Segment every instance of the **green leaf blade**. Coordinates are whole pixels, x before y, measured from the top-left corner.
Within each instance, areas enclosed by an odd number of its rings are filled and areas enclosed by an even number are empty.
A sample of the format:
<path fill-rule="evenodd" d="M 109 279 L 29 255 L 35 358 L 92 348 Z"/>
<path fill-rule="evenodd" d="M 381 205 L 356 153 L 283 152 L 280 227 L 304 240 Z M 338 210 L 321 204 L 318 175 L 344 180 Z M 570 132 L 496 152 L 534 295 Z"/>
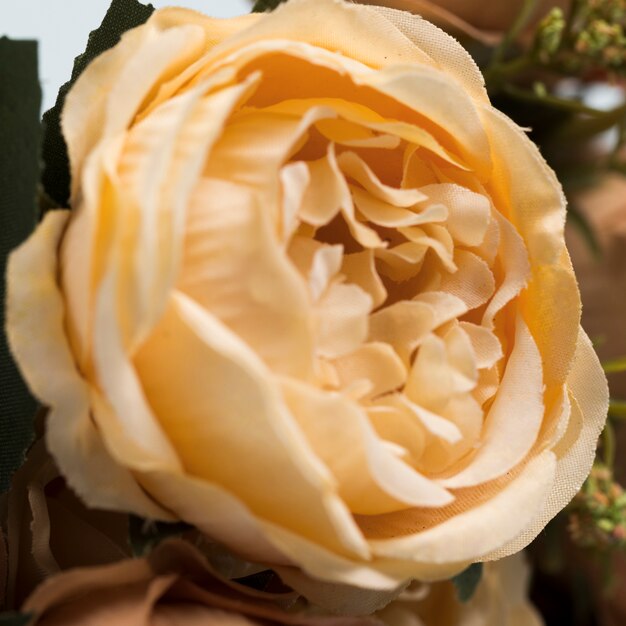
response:
<path fill-rule="evenodd" d="M 41 129 L 40 122 L 41 90 L 38 78 L 38 60 L 37 43 L 33 41 L 16 41 L 0 38 L 0 190 L 0 330 L 0 493 L 8 488 L 11 476 L 23 461 L 25 452 L 33 437 L 33 420 L 37 404 L 20 375 L 10 353 L 5 330 L 6 267 L 9 253 L 29 236 L 36 223 L 37 195 L 40 171 L 40 151 Z"/>
<path fill-rule="evenodd" d="M 44 170 L 42 178 L 44 189 L 48 196 L 60 207 L 68 207 L 70 188 L 70 173 L 67 149 L 61 128 L 61 114 L 68 92 L 86 68 L 96 57 L 116 45 L 125 32 L 146 22 L 154 11 L 154 7 L 134 0 L 113 0 L 99 28 L 90 33 L 86 50 L 75 59 L 71 79 L 61 87 L 54 107 L 43 115 L 44 126 L 43 151 Z"/>
<path fill-rule="evenodd" d="M 452 579 L 452 581 L 456 588 L 458 599 L 464 603 L 468 602 L 473 596 L 482 578 L 483 568 L 483 563 L 474 563 L 465 570 Z"/>
<path fill-rule="evenodd" d="M 251 12 L 266 12 L 271 11 L 278 7 L 282 3 L 286 0 L 257 0 Z"/>

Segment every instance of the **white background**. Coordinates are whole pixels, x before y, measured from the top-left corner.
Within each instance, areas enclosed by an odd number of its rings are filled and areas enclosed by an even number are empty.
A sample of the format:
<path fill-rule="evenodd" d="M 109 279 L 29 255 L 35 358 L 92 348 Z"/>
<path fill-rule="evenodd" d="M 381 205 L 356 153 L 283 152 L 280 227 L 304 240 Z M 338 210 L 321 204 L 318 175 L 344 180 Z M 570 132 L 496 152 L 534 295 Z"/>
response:
<path fill-rule="evenodd" d="M 40 78 L 43 90 L 43 101 L 42 108 L 44 111 L 53 106 L 59 87 L 70 78 L 74 58 L 84 50 L 89 32 L 98 27 L 110 3 L 110 0 L 0 0 L 0 36 L 5 35 L 17 39 L 35 39 L 39 41 Z M 192 8 L 217 17 L 229 17 L 249 12 L 251 7 L 251 2 L 246 0 L 175 0 L 152 0 L 151 2 L 157 9 L 174 4 Z"/>

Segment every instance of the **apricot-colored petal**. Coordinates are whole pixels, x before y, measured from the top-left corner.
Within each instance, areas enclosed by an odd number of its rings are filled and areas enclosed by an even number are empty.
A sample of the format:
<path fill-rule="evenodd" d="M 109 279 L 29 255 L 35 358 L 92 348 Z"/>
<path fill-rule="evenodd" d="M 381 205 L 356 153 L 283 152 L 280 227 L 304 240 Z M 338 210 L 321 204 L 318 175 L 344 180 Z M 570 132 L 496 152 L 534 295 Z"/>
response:
<path fill-rule="evenodd" d="M 504 277 L 498 286 L 485 311 L 482 322 L 487 328 L 492 328 L 497 314 L 502 309 L 518 295 L 526 285 L 530 277 L 530 266 L 527 252 L 522 239 L 513 226 L 507 219 L 496 213 L 496 218 L 499 228 L 499 257 Z"/>
<path fill-rule="evenodd" d="M 282 399 L 270 372 L 260 359 L 240 338 L 188 296 L 178 292 L 173 295 L 168 312 L 153 335 L 136 357 L 137 368 L 148 399 L 173 444 L 185 462 L 185 470 L 193 476 L 218 484 L 242 499 L 255 514 L 264 519 L 278 523 L 339 551 L 347 550 L 340 537 L 352 522 L 346 509 L 336 494 L 332 477 L 311 449 Z M 268 481 L 281 484 L 281 489 L 271 493 L 266 489 Z"/>
<path fill-rule="evenodd" d="M 489 224 L 491 213 L 489 201 L 486 197 L 454 184 L 439 184 L 422 187 L 420 191 L 428 196 L 428 199 L 434 203 L 440 204 L 446 207 L 448 211 L 448 218 L 446 226 L 452 237 L 459 244 L 472 247 L 480 245 L 484 239 Z"/>
<path fill-rule="evenodd" d="M 466 332 L 472 344 L 474 352 L 476 356 L 476 364 L 479 369 L 493 367 L 503 356 L 502 346 L 499 339 L 493 332 L 482 326 L 464 321 L 460 323 L 461 328 Z"/>
<path fill-rule="evenodd" d="M 406 242 L 388 249 L 380 248 L 374 250 L 375 257 L 380 262 L 378 268 L 381 274 L 393 281 L 401 283 L 415 277 L 420 271 L 428 249 L 427 245 L 410 242 Z"/>
<path fill-rule="evenodd" d="M 357 208 L 367 220 L 377 225 L 389 228 L 407 227 L 434 222 L 444 222 L 449 215 L 444 205 L 432 205 L 420 212 L 416 212 L 397 207 L 374 197 L 369 193 L 361 189 L 354 187 L 352 193 L 355 204 Z"/>
<path fill-rule="evenodd" d="M 59 466 L 71 485 L 89 505 L 109 509 L 124 510 L 159 519 L 170 519 L 170 515 L 147 497 L 128 470 L 115 462 L 103 444 L 101 436 L 90 419 L 89 388 L 76 367 L 64 329 L 64 304 L 57 282 L 57 249 L 69 216 L 68 211 L 50 211 L 33 235 L 9 257 L 7 277 L 7 330 L 10 346 L 33 393 L 51 409 L 48 419 L 47 443 Z M 103 484 L 102 476 L 108 477 Z"/>
<path fill-rule="evenodd" d="M 467 467 L 441 483 L 451 488 L 471 487 L 500 477 L 526 457 L 533 446 L 539 433 L 544 415 L 543 388 L 543 375 L 540 354 L 524 320 L 517 317 L 515 343 L 494 401 L 486 418 L 486 424 L 481 439 L 481 446 Z"/>
<path fill-rule="evenodd" d="M 396 65 L 366 76 L 359 76 L 356 81 L 396 100 L 422 115 L 444 132 L 434 134 L 439 141 L 443 143 L 443 133 L 447 133 L 447 143 L 452 154 L 458 155 L 461 161 L 466 164 L 484 181 L 492 176 L 491 150 L 477 104 L 460 86 L 432 68 L 425 66 Z"/>
<path fill-rule="evenodd" d="M 443 292 L 433 292 L 422 296 L 419 300 L 398 302 L 375 313 L 370 317 L 370 340 L 389 343 L 408 364 L 412 353 L 424 338 L 434 329 L 466 312 L 468 308 L 460 299 Z"/>
<path fill-rule="evenodd" d="M 352 353 L 337 359 L 333 362 L 338 374 L 342 386 L 346 387 L 359 380 L 365 380 L 372 384 L 366 398 L 371 398 L 401 388 L 406 380 L 407 371 L 402 361 L 394 350 L 386 343 L 366 343 Z"/>
<path fill-rule="evenodd" d="M 553 453 L 546 451 L 529 462 L 520 474 L 490 498 L 475 507 L 456 514 L 427 530 L 398 538 L 369 540 L 375 555 L 400 558 L 407 554 L 417 554 L 435 564 L 466 560 L 478 560 L 518 535 L 520 531 L 527 527 L 542 508 L 553 485 L 557 460 Z"/>
<path fill-rule="evenodd" d="M 450 74 L 477 101 L 487 102 L 488 98 L 483 76 L 479 68 L 472 58 L 455 38 L 429 21 L 420 17 L 421 11 L 411 12 L 378 6 L 371 9 L 386 17 L 392 23 L 416 46 L 428 54 L 438 67 Z"/>
<path fill-rule="evenodd" d="M 372 406 L 367 408 L 367 414 L 370 422 L 380 437 L 387 441 L 403 446 L 413 458 L 419 459 L 422 455 L 426 441 L 425 429 L 420 420 L 415 419 L 415 415 L 393 397 L 385 396 L 379 400 Z"/>
<path fill-rule="evenodd" d="M 405 464 L 386 448 L 378 437 L 360 407 L 338 394 L 327 394 L 313 387 L 286 380 L 283 384 L 283 390 L 293 413 L 315 451 L 331 470 L 339 485 L 339 493 L 354 513 L 371 514 L 400 510 L 409 506 L 440 506 L 453 500 L 449 493 Z"/>
<path fill-rule="evenodd" d="M 317 321 L 317 344 L 316 348 L 319 355 L 330 358 L 340 357 L 353 351 L 366 339 L 368 332 L 368 316 L 372 307 L 372 297 L 356 285 L 335 284 L 331 287 L 318 304 L 316 311 Z"/>
<path fill-rule="evenodd" d="M 203 48 L 204 38 L 202 30 L 193 25 L 185 24 L 163 33 L 151 26 L 132 30 L 124 35 L 121 42 L 97 58 L 81 75 L 67 97 L 62 116 L 63 133 L 68 147 L 72 176 L 72 197 L 76 199 L 78 187 L 82 180 L 81 172 L 86 157 L 102 137 L 118 133 L 127 127 L 154 86 L 168 72 L 177 72 L 197 57 Z"/>
<path fill-rule="evenodd" d="M 447 229 L 443 226 L 436 224 L 428 224 L 421 227 L 415 226 L 401 227 L 398 229 L 408 240 L 417 245 L 432 250 L 448 273 L 455 273 L 458 268 L 455 262 L 454 243 Z"/>
<path fill-rule="evenodd" d="M 492 272 L 486 262 L 473 253 L 460 249 L 456 249 L 454 257 L 454 261 L 459 270 L 454 274 L 445 274 L 436 289 L 450 294 L 462 300 L 470 310 L 478 308 L 491 298 L 495 290 L 495 280 Z"/>
<path fill-rule="evenodd" d="M 124 347 L 117 311 L 115 292 L 116 282 L 116 271 L 111 269 L 100 288 L 96 305 L 94 329 L 94 360 L 98 386 L 93 392 L 89 404 L 100 401 L 104 406 L 100 407 L 94 406 L 94 419 L 111 454 L 121 465 L 135 469 L 164 469 L 176 471 L 182 467 L 182 463 L 146 399 L 131 359 Z"/>
<path fill-rule="evenodd" d="M 450 443 L 458 443 L 462 438 L 462 433 L 456 425 L 448 420 L 401 396 L 397 396 L 397 400 L 404 406 L 421 422 L 424 427 L 432 436 L 441 438 Z"/>
<path fill-rule="evenodd" d="M 451 149 L 446 148 L 434 134 L 417 123 L 409 122 L 396 119 L 393 115 L 393 99 L 388 104 L 390 109 L 389 118 L 363 104 L 351 102 L 343 98 L 317 97 L 314 98 L 300 98 L 296 100 L 285 100 L 273 105 L 265 110 L 283 114 L 289 114 L 299 118 L 312 108 L 321 106 L 335 112 L 337 116 L 376 132 L 392 135 L 433 153 L 447 163 L 461 169 L 470 169 Z M 363 76 L 369 76 L 370 72 L 358 71 L 352 74 L 352 80 L 359 84 L 367 85 Z M 290 54 L 301 54 L 307 51 L 306 47 L 295 48 Z M 319 55 L 315 53 L 310 60 L 314 64 L 320 63 Z M 352 90 L 353 85 L 349 84 Z M 405 185 L 404 189 L 409 190 Z"/>
<path fill-rule="evenodd" d="M 383 283 L 376 269 L 374 259 L 374 254 L 372 250 L 366 250 L 360 253 L 357 253 L 344 255 L 341 271 L 345 275 L 348 282 L 355 284 L 371 296 L 373 308 L 377 308 L 384 303 L 387 297 L 387 293 Z"/>
<path fill-rule="evenodd" d="M 459 372 L 455 368 L 450 360 L 445 340 L 434 334 L 429 334 L 421 342 L 404 390 L 407 397 L 413 402 L 433 412 L 441 412 L 454 394 L 461 393 L 471 390 L 476 384 L 472 381 L 468 380 Z"/>
<path fill-rule="evenodd" d="M 395 188 L 381 182 L 365 161 L 354 152 L 343 152 L 338 158 L 338 163 L 344 175 L 359 183 L 370 195 L 385 203 L 390 204 L 396 207 L 406 208 L 411 207 L 422 201 L 426 200 L 426 196 L 420 190 Z"/>
<path fill-rule="evenodd" d="M 326 246 L 320 246 L 313 257 L 309 275 L 309 291 L 313 300 L 318 301 L 331 283 L 332 279 L 336 277 L 342 265 L 343 249 L 341 245 Z"/>
<path fill-rule="evenodd" d="M 319 226 L 329 223 L 343 206 L 351 204 L 350 191 L 337 165 L 333 145 L 330 144 L 327 155 L 318 160 L 307 162 L 310 181 L 302 202 L 299 212 L 299 218 L 315 226 Z"/>
<path fill-rule="evenodd" d="M 304 0 L 292 0 L 240 32 L 226 40 L 211 51 L 211 59 L 222 58 L 237 50 L 263 40 L 281 39 L 308 43 L 359 61 L 371 67 L 382 67 L 399 63 L 412 63 L 435 65 L 434 61 L 403 35 L 389 20 L 367 8 L 335 0 L 320 0 L 317 4 Z M 358 37 L 351 36 L 356 30 L 362 34 Z M 328 28 L 329 22 L 333 24 L 332 34 Z"/>
<path fill-rule="evenodd" d="M 280 372 L 306 377 L 311 375 L 313 343 L 309 303 L 306 285 L 291 263 L 271 228 L 269 215 L 261 211 L 254 194 L 246 187 L 215 179 L 204 179 L 196 187 L 189 208 L 184 257 L 178 284 L 178 288 L 215 315 L 253 348 L 265 362 Z"/>
<path fill-rule="evenodd" d="M 588 337 L 581 328 L 578 341 L 576 353 L 572 369 L 568 377 L 567 385 L 573 399 L 571 408 L 572 412 L 568 428 L 577 434 L 572 438 L 568 438 L 566 434 L 554 450 L 557 458 L 555 478 L 544 507 L 540 510 L 530 524 L 519 533 L 514 539 L 493 551 L 487 558 L 493 560 L 517 552 L 533 541 L 549 521 L 564 508 L 579 490 L 591 469 L 595 455 L 597 440 L 604 426 L 607 417 L 609 396 L 607 383 L 597 356 Z"/>
<path fill-rule="evenodd" d="M 283 199 L 282 204 L 282 228 L 281 232 L 283 241 L 287 242 L 298 228 L 300 222 L 298 216 L 303 200 L 305 192 L 311 181 L 308 166 L 303 162 L 296 162 L 284 166 L 280 172 Z"/>

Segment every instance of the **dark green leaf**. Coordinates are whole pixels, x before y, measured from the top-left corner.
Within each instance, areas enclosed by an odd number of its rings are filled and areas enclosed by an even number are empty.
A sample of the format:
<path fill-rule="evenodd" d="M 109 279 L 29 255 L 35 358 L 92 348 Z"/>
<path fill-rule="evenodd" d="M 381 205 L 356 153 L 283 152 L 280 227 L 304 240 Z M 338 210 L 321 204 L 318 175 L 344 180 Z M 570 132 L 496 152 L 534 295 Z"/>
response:
<path fill-rule="evenodd" d="M 88 65 L 98 56 L 118 43 L 123 33 L 146 22 L 154 10 L 153 5 L 145 5 L 135 0 L 113 0 L 111 5 L 102 22 L 101 26 L 90 34 L 85 52 L 76 58 L 71 78 L 60 90 L 54 107 L 44 114 L 43 158 L 44 162 L 43 183 L 47 195 L 60 206 L 67 207 L 70 193 L 70 176 L 67 150 L 60 126 L 60 117 L 67 93 Z"/>
<path fill-rule="evenodd" d="M 129 542 L 133 555 L 137 557 L 143 556 L 149 553 L 161 542 L 171 537 L 179 537 L 192 528 L 184 523 L 169 523 L 157 522 L 130 515 L 129 520 Z"/>
<path fill-rule="evenodd" d="M 4 330 L 5 274 L 8 254 L 30 234 L 36 222 L 36 202 L 40 168 L 40 147 L 41 131 L 40 120 L 41 92 L 38 80 L 37 59 L 37 43 L 32 41 L 13 41 L 3 37 L 0 41 L 0 191 L 0 298 L 0 493 L 8 487 L 11 475 L 23 461 L 25 451 L 33 436 L 33 422 L 36 406 L 10 355 Z"/>
<path fill-rule="evenodd" d="M 262 12 L 271 11 L 275 9 L 275 8 L 286 0 L 257 0 L 252 10 L 254 12 Z"/>
<path fill-rule="evenodd" d="M 18 613 L 12 612 L 6 613 L 0 613 L 0 626 L 25 626 L 31 622 L 33 618 L 33 616 L 29 614 Z"/>
<path fill-rule="evenodd" d="M 465 570 L 451 580 L 455 586 L 459 600 L 464 603 L 469 601 L 473 596 L 482 578 L 483 567 L 483 563 L 474 563 Z"/>

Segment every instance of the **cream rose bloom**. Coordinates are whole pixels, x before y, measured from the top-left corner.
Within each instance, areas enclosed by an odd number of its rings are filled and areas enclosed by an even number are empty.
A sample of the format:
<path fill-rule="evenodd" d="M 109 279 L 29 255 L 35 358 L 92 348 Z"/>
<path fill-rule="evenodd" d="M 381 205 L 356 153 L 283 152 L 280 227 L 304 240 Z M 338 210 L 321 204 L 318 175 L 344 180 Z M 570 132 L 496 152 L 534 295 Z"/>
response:
<path fill-rule="evenodd" d="M 62 122 L 72 164 L 72 211 L 50 212 L 30 240 L 11 256 L 8 280 L 8 331 L 12 349 L 32 390 L 50 409 L 47 443 L 68 481 L 90 506 L 129 511 L 152 518 L 185 520 L 249 559 L 280 565 L 297 565 L 315 577 L 367 588 L 392 589 L 410 578 L 447 578 L 473 561 L 495 559 L 523 548 L 572 497 L 589 471 L 607 407 L 606 381 L 588 339 L 579 327 L 580 297 L 564 243 L 565 202 L 556 178 L 522 130 L 490 106 L 478 68 L 455 41 L 428 22 L 408 13 L 332 0 L 292 0 L 274 12 L 221 20 L 183 9 L 162 10 L 91 64 L 68 96 Z"/>

